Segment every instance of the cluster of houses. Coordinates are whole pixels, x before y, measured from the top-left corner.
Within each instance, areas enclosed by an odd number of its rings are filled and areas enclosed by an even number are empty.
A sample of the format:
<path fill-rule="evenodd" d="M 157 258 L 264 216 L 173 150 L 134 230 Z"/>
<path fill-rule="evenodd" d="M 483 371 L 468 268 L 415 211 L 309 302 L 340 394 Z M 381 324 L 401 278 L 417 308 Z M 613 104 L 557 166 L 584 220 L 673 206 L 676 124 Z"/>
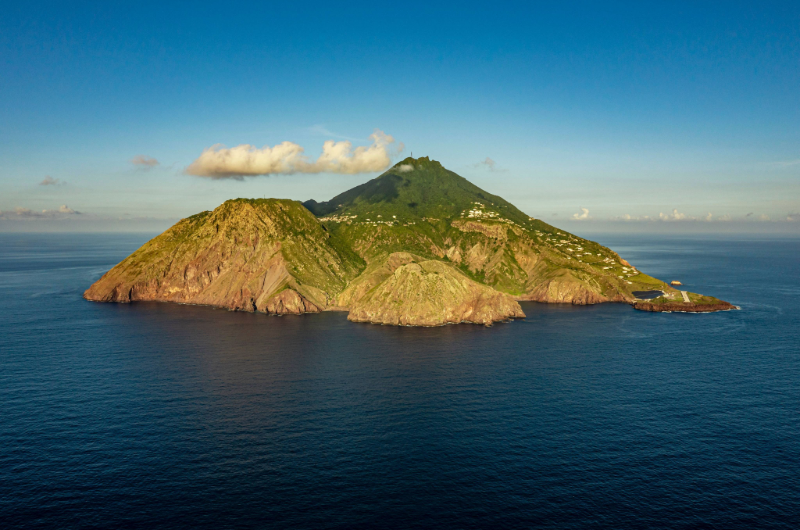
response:
<path fill-rule="evenodd" d="M 374 226 L 383 225 L 390 226 L 399 225 L 408 226 L 416 224 L 412 221 L 404 222 L 398 221 L 396 215 L 393 215 L 391 220 L 383 220 L 381 215 L 377 215 L 375 220 L 368 218 L 356 224 Z M 319 218 L 319 221 L 326 222 L 345 223 L 349 225 L 353 224 L 358 216 L 342 214 L 343 215 L 332 215 Z"/>
<path fill-rule="evenodd" d="M 324 222 L 324 221 L 340 223 L 344 223 L 351 224 L 357 217 L 357 215 L 333 215 L 320 218 L 319 217 L 319 221 Z"/>
<path fill-rule="evenodd" d="M 492 220 L 517 226 L 527 231 L 528 229 L 509 219 L 506 219 L 500 216 L 499 212 L 490 211 L 486 211 L 484 204 L 477 202 L 473 202 L 473 206 L 470 210 L 466 210 L 461 213 L 460 218 L 482 220 Z M 529 221 L 534 219 L 529 217 Z"/>
<path fill-rule="evenodd" d="M 580 262 L 585 263 L 584 259 L 594 257 L 603 258 L 601 262 L 607 265 L 602 267 L 603 270 L 612 270 L 621 265 L 613 258 L 609 256 L 603 257 L 602 253 L 593 253 L 585 250 L 574 238 L 566 239 L 562 239 L 550 236 L 538 230 L 533 231 L 539 241 L 548 243 L 556 249 L 562 252 L 568 252 L 572 255 L 565 255 L 569 261 L 573 255 Z M 637 275 L 641 273 L 632 266 L 621 266 L 622 275 L 617 275 L 619 279 L 623 280 L 630 285 L 634 284 L 627 279 Z M 568 237 L 564 233 L 556 232 L 557 236 Z"/>
<path fill-rule="evenodd" d="M 371 220 L 370 218 L 366 218 L 364 224 L 373 226 L 377 226 L 382 224 L 388 226 L 393 226 L 400 223 L 396 220 L 396 215 L 392 215 L 392 220 L 387 220 L 389 221 L 382 220 L 382 215 L 377 215 L 376 220 Z"/>
<path fill-rule="evenodd" d="M 554 239 L 537 230 L 533 231 L 541 241 L 544 236 L 544 240 L 559 250 L 571 253 L 565 257 L 570 261 L 573 256 L 580 262 L 585 263 L 584 259 L 594 257 L 601 258 L 603 253 L 593 253 L 585 250 L 582 246 L 571 240 L 567 239 Z M 622 275 L 618 275 L 619 279 L 625 280 L 629 284 L 633 284 L 626 279 L 632 277 L 640 273 L 634 267 L 622 266 Z M 616 260 L 610 257 L 604 257 L 601 262 L 607 265 L 601 268 L 604 270 L 612 270 L 619 265 Z M 566 234 L 556 233 L 562 237 Z"/>
<path fill-rule="evenodd" d="M 595 256 L 571 239 L 554 239 L 539 230 L 533 230 L 540 241 L 545 241 L 565 255 L 566 259 L 571 260 L 573 256 L 580 262 L 585 263 L 582 258 Z M 497 212 L 486 211 L 483 203 L 473 202 L 473 207 L 469 210 L 461 213 L 461 218 L 499 221 L 516 225 L 513 221 L 500 217 Z M 368 218 L 357 224 L 364 224 L 374 226 L 382 225 L 391 226 L 398 224 L 405 226 L 415 225 L 413 221 L 401 222 L 393 215 L 391 220 L 383 220 L 381 215 L 377 215 L 376 220 Z M 332 215 L 320 218 L 321 221 L 352 224 L 358 215 Z M 633 284 L 626 279 L 639 274 L 635 267 L 622 266 L 622 275 L 618 275 L 619 279 L 625 280 L 629 284 Z M 610 270 L 619 265 L 612 257 L 605 257 L 601 262 L 607 264 L 602 270 Z M 431 222 L 441 221 L 440 219 L 423 217 L 422 221 Z M 555 236 L 568 237 L 565 233 L 555 232 Z M 602 253 L 596 253 L 596 258 L 602 257 Z M 529 220 L 535 219 L 529 216 Z"/>
<path fill-rule="evenodd" d="M 461 217 L 471 218 L 478 219 L 492 219 L 499 218 L 499 213 L 491 211 L 486 212 L 485 205 L 478 202 L 473 202 L 474 206 L 471 210 L 462 212 Z"/>

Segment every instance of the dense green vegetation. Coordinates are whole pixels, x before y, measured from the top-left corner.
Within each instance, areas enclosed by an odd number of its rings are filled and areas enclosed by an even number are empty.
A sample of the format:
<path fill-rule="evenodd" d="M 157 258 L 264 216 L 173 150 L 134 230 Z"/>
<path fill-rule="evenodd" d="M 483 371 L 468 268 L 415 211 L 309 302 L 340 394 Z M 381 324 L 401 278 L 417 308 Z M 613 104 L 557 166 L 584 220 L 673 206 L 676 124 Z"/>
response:
<path fill-rule="evenodd" d="M 579 304 L 635 301 L 634 290 L 661 290 L 666 295 L 654 305 L 682 299 L 680 293 L 662 281 L 644 274 L 607 247 L 558 229 L 528 215 L 500 197 L 488 193 L 429 158 L 406 158 L 378 177 L 322 203 L 271 199 L 231 199 L 211 212 L 202 212 L 183 220 L 124 260 L 87 293 L 94 300 L 155 299 L 209 304 L 249 310 L 283 310 L 273 298 L 286 290 L 281 301 L 297 310 L 349 306 L 359 300 L 404 299 L 417 282 L 446 299 L 446 290 L 461 284 L 464 297 L 476 295 L 487 286 L 518 299 Z M 692 294 L 690 299 L 698 305 L 717 303 L 716 299 Z M 502 300 L 493 296 L 501 315 L 514 314 Z M 390 279 L 401 268 L 410 274 L 403 283 Z M 411 258 L 416 264 L 436 263 L 422 268 L 400 264 Z M 370 297 L 374 289 L 384 289 L 383 298 Z M 435 276 L 445 270 L 452 281 Z M 465 308 L 472 308 L 466 297 L 460 299 Z"/>
<path fill-rule="evenodd" d="M 451 262 L 470 278 L 515 296 L 547 299 L 554 296 L 562 301 L 617 299 L 632 299 L 631 291 L 656 288 L 670 290 L 665 283 L 641 273 L 608 248 L 576 236 L 529 216 L 501 197 L 486 192 L 435 161 L 423 156 L 417 159 L 406 158 L 378 177 L 324 202 L 308 201 L 303 204 L 316 215 L 331 233 L 348 244 L 367 261 L 380 259 L 394 252 L 410 252 L 423 257 Z"/>
<path fill-rule="evenodd" d="M 486 192 L 455 173 L 446 169 L 438 162 L 425 157 L 415 159 L 409 157 L 395 165 L 380 176 L 322 203 L 310 200 L 302 204 L 319 217 L 357 215 L 359 222 L 393 222 L 401 224 L 426 219 L 438 220 L 458 218 L 480 203 L 485 208 L 498 213 L 500 217 L 549 233 L 555 231 L 554 227 L 540 221 L 531 220 L 528 216 L 500 197 Z"/>

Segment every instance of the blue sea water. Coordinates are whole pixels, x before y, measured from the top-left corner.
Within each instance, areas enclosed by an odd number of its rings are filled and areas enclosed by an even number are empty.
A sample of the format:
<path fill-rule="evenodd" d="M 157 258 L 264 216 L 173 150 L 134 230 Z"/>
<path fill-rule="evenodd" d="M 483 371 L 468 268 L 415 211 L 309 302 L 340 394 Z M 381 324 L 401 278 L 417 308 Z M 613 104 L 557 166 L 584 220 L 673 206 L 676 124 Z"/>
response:
<path fill-rule="evenodd" d="M 617 303 L 588 307 L 524 304 L 527 319 L 488 328 L 466 325 L 419 329 L 348 323 L 345 313 L 279 317 L 159 303 L 97 304 L 81 300 L 82 290 L 146 240 L 148 235 L 61 235 L 1 234 L 0 249 L 0 528 L 680 528 L 800 528 L 800 239 L 722 239 L 608 236 L 599 238 L 645 272 L 740 305 L 741 311 L 699 315 L 645 313 Z"/>

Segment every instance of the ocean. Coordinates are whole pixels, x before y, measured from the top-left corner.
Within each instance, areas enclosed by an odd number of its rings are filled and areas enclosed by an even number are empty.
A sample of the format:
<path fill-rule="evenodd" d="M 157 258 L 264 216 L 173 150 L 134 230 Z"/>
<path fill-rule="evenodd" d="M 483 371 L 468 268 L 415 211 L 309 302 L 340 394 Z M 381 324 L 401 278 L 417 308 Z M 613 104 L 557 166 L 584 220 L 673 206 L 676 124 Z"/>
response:
<path fill-rule="evenodd" d="M 582 307 L 523 303 L 527 319 L 487 327 L 464 325 L 417 329 L 349 323 L 344 312 L 280 317 L 160 303 L 100 304 L 84 301 L 80 294 L 99 276 L 147 240 L 153 234 L 0 234 L 0 528 L 280 528 L 303 529 L 344 528 L 686 528 L 800 528 L 800 240 L 752 237 L 597 236 L 644 272 L 739 305 L 742 310 L 711 314 L 648 314 L 619 303 Z"/>

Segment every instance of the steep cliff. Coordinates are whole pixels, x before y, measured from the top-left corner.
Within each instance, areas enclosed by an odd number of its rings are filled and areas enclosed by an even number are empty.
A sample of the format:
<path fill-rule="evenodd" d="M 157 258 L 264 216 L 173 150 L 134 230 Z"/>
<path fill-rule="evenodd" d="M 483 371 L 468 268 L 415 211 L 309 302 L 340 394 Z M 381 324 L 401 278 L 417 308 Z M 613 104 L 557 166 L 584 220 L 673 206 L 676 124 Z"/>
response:
<path fill-rule="evenodd" d="M 216 306 L 235 310 L 258 311 L 277 314 L 315 312 L 327 308 L 344 288 L 364 267 L 364 262 L 343 243 L 333 236 L 299 203 L 286 200 L 229 200 L 212 212 L 205 212 L 183 220 L 145 245 L 112 269 L 83 294 L 89 301 L 124 302 L 151 300 Z"/>
<path fill-rule="evenodd" d="M 407 254 L 403 256 L 393 255 L 382 270 L 374 272 L 362 285 L 378 281 L 374 286 L 353 302 L 348 319 L 352 321 L 399 325 L 430 326 L 463 322 L 490 325 L 494 322 L 526 317 L 519 305 L 512 297 L 471 280 L 452 266 L 437 260 L 424 260 Z"/>

